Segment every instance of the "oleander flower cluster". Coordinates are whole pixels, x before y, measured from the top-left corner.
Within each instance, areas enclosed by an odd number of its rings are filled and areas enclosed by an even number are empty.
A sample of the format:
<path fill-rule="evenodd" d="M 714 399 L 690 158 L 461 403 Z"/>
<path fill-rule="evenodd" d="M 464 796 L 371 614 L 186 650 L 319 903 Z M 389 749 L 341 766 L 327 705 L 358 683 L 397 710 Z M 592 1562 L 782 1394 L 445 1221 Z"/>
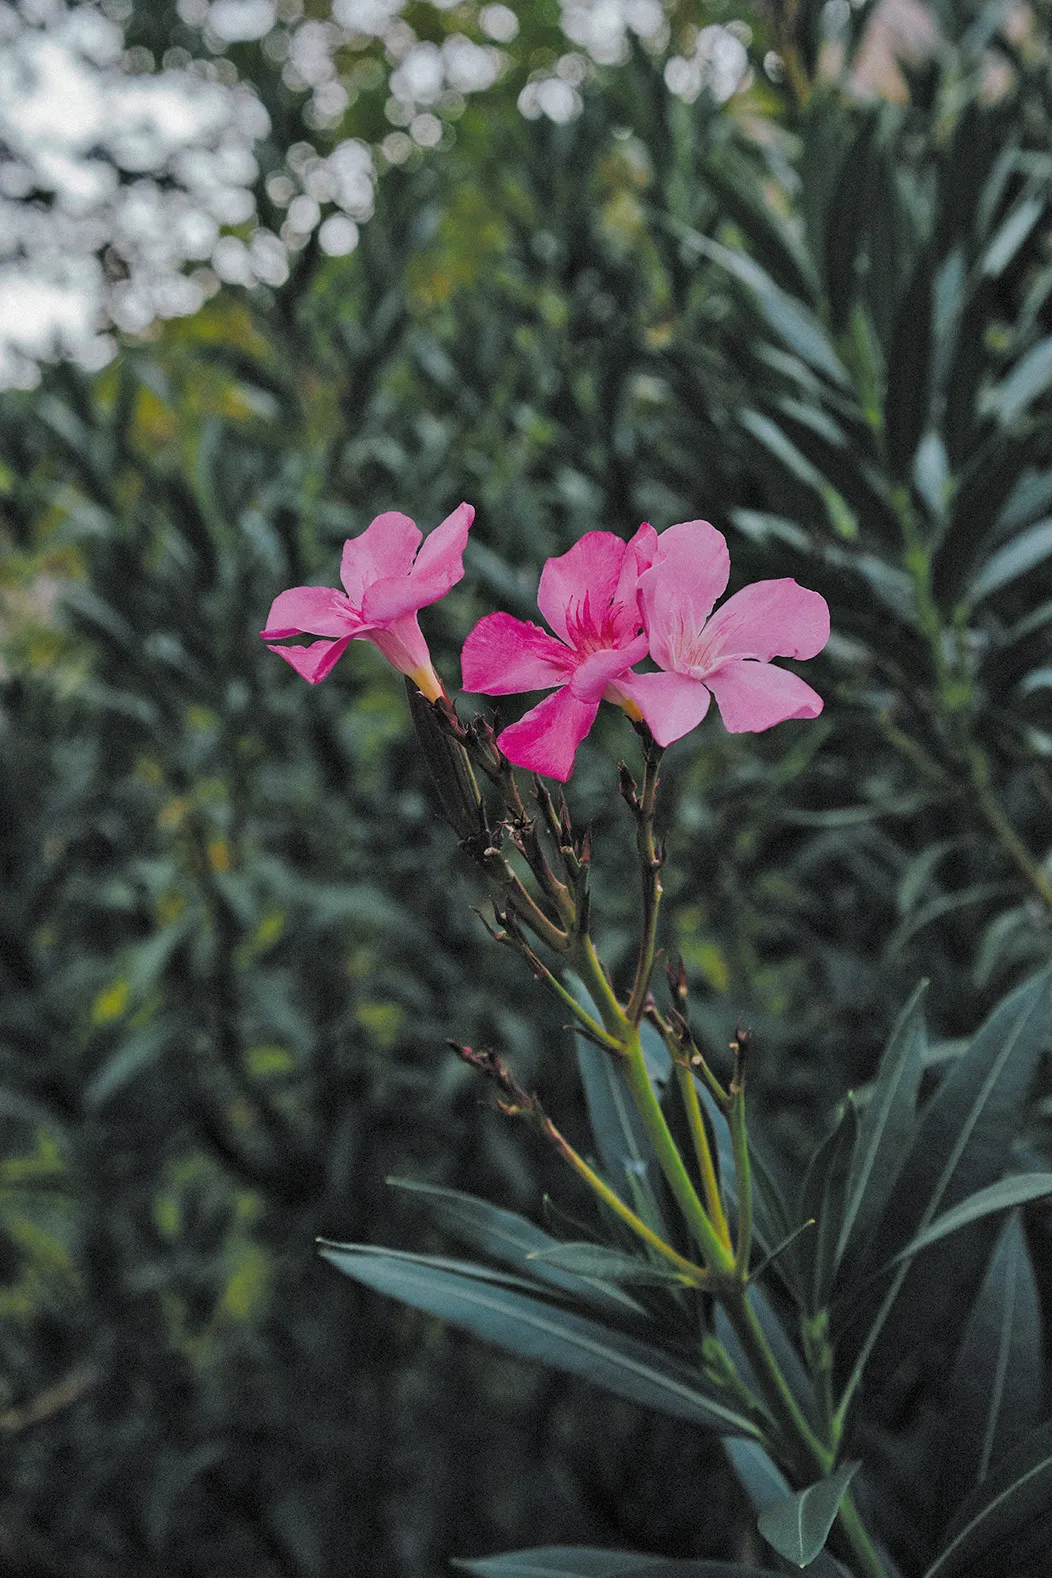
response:
<path fill-rule="evenodd" d="M 511 763 L 566 783 L 572 774 L 576 752 L 605 700 L 646 726 L 659 746 L 668 746 L 701 723 L 713 697 L 728 732 L 758 732 L 791 718 L 816 718 L 824 702 L 800 676 L 773 663 L 775 658 L 807 660 L 822 650 L 829 636 L 829 612 L 824 598 L 789 578 L 761 581 L 740 589 L 713 611 L 729 582 L 730 562 L 725 537 L 707 521 L 695 520 L 670 526 L 661 533 L 644 523 L 627 543 L 611 531 L 587 532 L 567 553 L 548 559 L 540 578 L 537 603 L 549 629 L 498 611 L 482 618 L 466 639 L 461 656 L 463 690 L 496 696 L 541 691 L 551 693 L 498 735 L 497 744 Z M 368 640 L 431 701 L 448 698 L 418 623 L 418 611 L 442 598 L 464 576 L 463 555 L 475 511 L 463 503 L 425 539 L 409 517 L 388 511 L 344 546 L 341 569 L 342 592 L 320 587 L 297 587 L 276 597 L 262 636 L 270 644 L 306 634 L 319 638 L 310 645 L 270 645 L 312 684 L 325 677 L 352 640 Z"/>

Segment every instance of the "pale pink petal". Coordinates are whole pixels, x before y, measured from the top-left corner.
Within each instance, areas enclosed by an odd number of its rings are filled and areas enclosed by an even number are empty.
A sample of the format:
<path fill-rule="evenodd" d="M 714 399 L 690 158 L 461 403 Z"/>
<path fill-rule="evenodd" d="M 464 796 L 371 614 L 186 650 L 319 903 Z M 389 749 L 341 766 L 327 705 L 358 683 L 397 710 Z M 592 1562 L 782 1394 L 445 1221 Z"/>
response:
<path fill-rule="evenodd" d="M 655 562 L 639 578 L 644 616 L 650 639 L 650 652 L 663 669 L 681 671 L 687 666 L 683 655 L 697 642 L 716 598 L 724 591 L 729 575 L 729 555 L 724 536 L 706 521 L 694 521 L 673 525 L 660 534 Z"/>
<path fill-rule="evenodd" d="M 325 587 L 298 587 L 282 592 L 272 603 L 266 626 L 261 634 L 264 639 L 278 639 L 299 634 L 309 634 L 336 637 L 352 634 L 360 623 L 341 592 Z"/>
<path fill-rule="evenodd" d="M 599 700 L 609 684 L 628 671 L 632 664 L 643 659 L 647 652 L 647 637 L 642 633 L 628 645 L 613 649 L 604 649 L 591 654 L 580 661 L 569 680 L 569 686 L 575 696 L 582 701 Z"/>
<path fill-rule="evenodd" d="M 272 645 L 268 648 L 287 661 L 308 682 L 315 684 L 325 678 L 351 641 L 352 637 L 348 636 L 341 639 L 332 641 L 317 641 L 308 646 L 285 647 Z"/>
<path fill-rule="evenodd" d="M 747 660 L 731 660 L 723 667 L 706 677 L 705 682 L 715 695 L 724 724 L 729 732 L 759 732 L 790 718 L 815 718 L 823 709 L 823 699 L 794 673 L 764 662 Z"/>
<path fill-rule="evenodd" d="M 638 674 L 627 674 L 617 679 L 611 687 L 607 699 L 617 700 L 617 694 L 623 694 L 635 705 L 657 743 L 666 747 L 700 724 L 708 709 L 711 695 L 705 685 L 688 676 L 669 672 Z"/>
<path fill-rule="evenodd" d="M 395 619 L 382 628 L 373 628 L 362 633 L 359 638 L 374 644 L 390 664 L 403 674 L 412 675 L 431 669 L 430 653 L 414 612 Z"/>
<path fill-rule="evenodd" d="M 468 691 L 497 695 L 548 688 L 565 683 L 575 665 L 575 654 L 538 626 L 504 613 L 493 613 L 480 620 L 465 641 L 461 656 L 463 688 Z"/>
<path fill-rule="evenodd" d="M 427 601 L 435 601 L 461 579 L 464 573 L 462 559 L 468 535 L 475 513 L 474 508 L 466 503 L 462 503 L 426 537 L 418 553 L 410 574 L 410 580 L 436 589 Z"/>
<path fill-rule="evenodd" d="M 502 731 L 497 740 L 498 746 L 513 764 L 565 783 L 572 774 L 576 749 L 591 727 L 599 707 L 599 697 L 592 702 L 576 698 L 565 686 L 527 712 L 522 719 Z"/>
<path fill-rule="evenodd" d="M 639 575 L 653 563 L 658 545 L 658 534 L 652 526 L 644 522 L 627 544 L 618 583 L 613 600 L 610 617 L 611 637 L 615 645 L 623 645 L 632 640 L 642 625 L 641 600 L 639 590 Z"/>
<path fill-rule="evenodd" d="M 410 518 L 398 512 L 390 511 L 377 516 L 360 536 L 345 541 L 342 555 L 340 576 L 349 599 L 359 609 L 367 589 L 377 581 L 407 577 L 423 535 Z"/>
<path fill-rule="evenodd" d="M 775 657 L 812 658 L 826 645 L 830 630 L 828 605 L 820 594 L 799 586 L 792 578 L 756 582 L 747 586 L 729 598 L 711 618 L 704 632 L 705 667 L 714 668 L 732 658 L 751 658 L 766 662 Z"/>
<path fill-rule="evenodd" d="M 408 575 L 382 579 L 366 587 L 362 603 L 363 619 L 370 624 L 385 623 L 404 614 L 413 612 L 440 599 L 463 577 L 463 553 L 474 512 L 471 506 L 463 504 L 426 538 Z"/>
<path fill-rule="evenodd" d="M 611 602 L 617 590 L 626 550 L 625 541 L 610 532 L 590 532 L 581 537 L 566 554 L 548 559 L 541 574 L 538 592 L 538 607 L 553 630 L 572 647 L 577 647 L 585 635 L 601 636 L 609 614 Z"/>

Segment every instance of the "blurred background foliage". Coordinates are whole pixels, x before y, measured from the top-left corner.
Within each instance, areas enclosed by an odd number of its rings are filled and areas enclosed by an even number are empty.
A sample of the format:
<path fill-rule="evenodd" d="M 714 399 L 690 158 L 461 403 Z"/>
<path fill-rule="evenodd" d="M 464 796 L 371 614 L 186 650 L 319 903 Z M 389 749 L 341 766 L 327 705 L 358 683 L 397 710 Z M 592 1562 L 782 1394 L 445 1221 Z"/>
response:
<path fill-rule="evenodd" d="M 755 6 L 752 51 L 781 65 L 727 105 L 674 98 L 645 50 L 584 88 L 582 114 L 562 126 L 516 113 L 517 80 L 465 108 L 453 146 L 388 169 L 355 253 L 336 259 L 307 244 L 281 289 L 222 290 L 195 316 L 130 339 L 101 374 L 51 368 L 38 391 L 0 399 L 0 487 L 3 491 L 0 973 L 0 1560 L 11 1575 L 439 1575 L 449 1557 L 547 1541 L 740 1556 L 748 1519 L 713 1447 L 620 1404 L 502 1358 L 353 1287 L 313 1260 L 314 1235 L 443 1247 L 384 1178 L 403 1174 L 483 1194 L 536 1216 L 545 1190 L 573 1203 L 546 1156 L 506 1129 L 444 1040 L 499 1047 L 573 1129 L 575 1078 L 560 1015 L 487 939 L 470 908 L 485 900 L 435 810 L 397 678 L 366 645 L 310 692 L 257 639 L 272 596 L 289 585 L 333 581 L 341 543 L 385 507 L 405 510 L 427 531 L 463 497 L 478 508 L 465 582 L 424 618 L 438 668 L 455 687 L 459 642 L 493 606 L 530 617 L 540 564 L 586 531 L 708 517 L 730 537 L 733 583 L 791 574 L 829 599 L 835 638 L 807 674 L 828 699 L 821 722 L 731 738 L 714 718 L 667 757 L 668 949 L 685 957 L 700 1028 L 718 1050 L 742 1015 L 755 1029 L 757 1102 L 790 1158 L 804 1154 L 846 1090 L 867 1080 L 897 1010 L 925 975 L 939 1063 L 1050 950 L 1052 780 L 1052 99 L 1047 12 L 959 3 L 927 7 L 933 41 L 877 96 L 847 90 L 874 7 Z M 584 749 L 569 793 L 578 822 L 593 821 L 600 936 L 615 967 L 632 946 L 627 817 L 614 792 L 614 765 L 636 742 L 613 714 Z M 1027 1143 L 1049 1160 L 1048 1078 L 1036 1094 Z M 282 95 L 257 64 L 271 115 Z M 157 30 L 156 7 L 129 24 Z"/>

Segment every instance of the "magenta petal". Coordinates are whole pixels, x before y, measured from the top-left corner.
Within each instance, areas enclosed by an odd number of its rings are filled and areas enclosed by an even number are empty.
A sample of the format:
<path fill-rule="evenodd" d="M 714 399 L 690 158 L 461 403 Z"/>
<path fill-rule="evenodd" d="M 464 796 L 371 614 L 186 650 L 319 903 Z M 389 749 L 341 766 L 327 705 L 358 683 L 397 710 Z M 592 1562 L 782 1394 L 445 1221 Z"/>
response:
<path fill-rule="evenodd" d="M 540 627 L 504 613 L 493 613 L 480 620 L 465 641 L 461 656 L 463 687 L 466 691 L 496 695 L 548 688 L 565 683 L 574 666 L 574 654 Z"/>
<path fill-rule="evenodd" d="M 790 718 L 815 718 L 823 709 L 823 699 L 797 675 L 768 663 L 748 660 L 732 660 L 706 678 L 705 682 L 715 695 L 724 724 L 729 732 L 759 732 Z"/>
<path fill-rule="evenodd" d="M 408 577 L 422 534 L 412 520 L 399 512 L 391 511 L 377 516 L 361 535 L 345 542 L 341 562 L 341 581 L 352 604 L 360 608 L 367 589 L 378 581 Z"/>
<path fill-rule="evenodd" d="M 592 653 L 579 663 L 569 681 L 570 689 L 577 698 L 584 701 L 601 698 L 608 685 L 626 673 L 633 663 L 643 660 L 647 652 L 647 640 L 645 635 L 641 634 L 630 643 L 618 648 L 608 648 Z"/>
<path fill-rule="evenodd" d="M 348 636 L 334 641 L 317 641 L 308 646 L 285 647 L 272 645 L 268 648 L 287 661 L 308 682 L 315 684 L 325 678 L 349 644 L 352 638 Z"/>
<path fill-rule="evenodd" d="M 707 712 L 711 693 L 702 683 L 686 675 L 663 673 L 627 674 L 616 680 L 611 689 L 628 697 L 637 707 L 656 742 L 664 747 L 683 737 L 700 723 Z"/>
<path fill-rule="evenodd" d="M 775 657 L 809 659 L 822 650 L 828 640 L 830 629 L 828 604 L 820 594 L 799 586 L 792 578 L 756 582 L 747 586 L 728 599 L 712 617 L 705 630 L 704 645 L 708 663 L 714 667 L 732 658 L 751 658 L 766 662 Z"/>
<path fill-rule="evenodd" d="M 277 639 L 300 634 L 340 637 L 352 634 L 360 623 L 341 592 L 325 587 L 300 587 L 281 592 L 272 604 L 265 628 L 261 633 L 264 639 Z"/>
<path fill-rule="evenodd" d="M 705 520 L 675 524 L 659 535 L 655 561 L 640 577 L 640 590 L 652 655 L 661 668 L 680 671 L 687 666 L 684 655 L 697 641 L 717 597 L 724 591 L 729 575 L 729 554 L 724 536 Z"/>
<path fill-rule="evenodd" d="M 591 727 L 599 708 L 599 697 L 593 702 L 579 699 L 564 687 L 534 707 L 518 722 L 503 730 L 497 739 L 498 746 L 513 764 L 564 782 L 571 777 L 576 749 Z"/>
<path fill-rule="evenodd" d="M 566 554 L 548 559 L 541 574 L 537 597 L 539 609 L 553 630 L 572 647 L 576 647 L 582 634 L 600 635 L 618 586 L 626 550 L 625 542 L 614 534 L 607 532 L 590 532 L 581 537 Z"/>

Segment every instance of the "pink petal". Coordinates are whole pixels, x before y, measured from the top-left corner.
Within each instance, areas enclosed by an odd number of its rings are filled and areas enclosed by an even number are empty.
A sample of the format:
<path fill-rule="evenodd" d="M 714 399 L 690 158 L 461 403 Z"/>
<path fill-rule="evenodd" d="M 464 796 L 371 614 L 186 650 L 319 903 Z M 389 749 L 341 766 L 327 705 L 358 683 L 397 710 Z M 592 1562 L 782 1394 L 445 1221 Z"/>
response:
<path fill-rule="evenodd" d="M 504 613 L 493 613 L 480 620 L 465 641 L 461 656 L 463 689 L 495 695 L 548 688 L 565 683 L 574 666 L 574 654 L 540 627 Z"/>
<path fill-rule="evenodd" d="M 462 503 L 426 537 L 418 553 L 409 578 L 436 589 L 427 601 L 436 601 L 464 576 L 462 557 L 475 513 L 474 508 L 466 503 Z"/>
<path fill-rule="evenodd" d="M 724 724 L 729 732 L 759 732 L 789 718 L 815 718 L 823 709 L 823 699 L 797 675 L 765 662 L 732 659 L 717 671 L 706 676 L 705 682 L 715 695 Z"/>
<path fill-rule="evenodd" d="M 293 635 L 306 634 L 339 637 L 351 634 L 360 623 L 343 594 L 333 589 L 321 587 L 300 587 L 281 592 L 272 604 L 265 629 L 261 633 L 264 639 L 279 639 Z"/>
<path fill-rule="evenodd" d="M 639 674 L 625 674 L 611 686 L 611 692 L 624 694 L 637 707 L 655 740 L 661 746 L 669 745 L 689 732 L 701 722 L 708 709 L 711 694 L 702 683 L 688 676 L 669 672 Z"/>
<path fill-rule="evenodd" d="M 496 743 L 513 764 L 564 782 L 571 777 L 576 749 L 590 729 L 599 708 L 599 697 L 594 702 L 577 699 L 568 688 L 562 688 L 526 713 L 522 719 L 502 731 Z"/>
<path fill-rule="evenodd" d="M 440 599 L 463 577 L 463 553 L 474 512 L 471 506 L 462 504 L 426 538 L 408 575 L 382 579 L 366 588 L 362 604 L 363 618 L 370 624 L 384 623 L 407 613 L 413 612 Z"/>
<path fill-rule="evenodd" d="M 697 641 L 716 599 L 725 589 L 729 575 L 729 555 L 724 536 L 706 521 L 694 521 L 673 525 L 660 534 L 655 562 L 640 577 L 641 598 L 653 657 L 662 669 L 683 671 L 683 653 Z"/>
<path fill-rule="evenodd" d="M 412 519 L 398 512 L 390 511 L 377 516 L 361 535 L 345 542 L 341 562 L 341 579 L 351 603 L 360 608 L 367 589 L 377 581 L 407 577 L 422 536 Z"/>
<path fill-rule="evenodd" d="M 626 551 L 624 540 L 609 532 L 590 532 L 581 537 L 566 554 L 548 559 L 541 574 L 538 592 L 539 609 L 553 630 L 570 646 L 576 648 L 583 634 L 600 636 L 619 582 Z"/>
<path fill-rule="evenodd" d="M 401 673 L 414 676 L 421 671 L 432 671 L 430 653 L 414 612 L 395 619 L 382 628 L 374 628 L 363 632 L 359 638 L 367 641 L 374 645 L 391 665 Z"/>
<path fill-rule="evenodd" d="M 569 688 L 578 699 L 589 702 L 593 699 L 600 699 L 609 684 L 627 673 L 633 663 L 640 661 L 647 655 L 647 637 L 641 633 L 631 644 L 618 648 L 601 650 L 591 654 L 578 663 L 569 681 Z"/>
<path fill-rule="evenodd" d="M 745 587 L 728 599 L 709 621 L 704 634 L 705 666 L 714 668 L 732 658 L 751 658 L 766 662 L 775 657 L 812 658 L 826 645 L 830 630 L 828 605 L 820 594 L 799 586 L 792 578 L 757 582 Z"/>
<path fill-rule="evenodd" d="M 658 544 L 658 534 L 652 526 L 644 522 L 627 544 L 621 570 L 610 613 L 610 634 L 614 645 L 624 645 L 635 637 L 642 624 L 641 600 L 639 589 L 639 575 L 653 563 Z"/>
<path fill-rule="evenodd" d="M 351 641 L 352 637 L 348 636 L 334 641 L 317 641 L 308 646 L 285 647 L 272 645 L 268 648 L 287 661 L 302 677 L 314 685 L 325 678 Z"/>

